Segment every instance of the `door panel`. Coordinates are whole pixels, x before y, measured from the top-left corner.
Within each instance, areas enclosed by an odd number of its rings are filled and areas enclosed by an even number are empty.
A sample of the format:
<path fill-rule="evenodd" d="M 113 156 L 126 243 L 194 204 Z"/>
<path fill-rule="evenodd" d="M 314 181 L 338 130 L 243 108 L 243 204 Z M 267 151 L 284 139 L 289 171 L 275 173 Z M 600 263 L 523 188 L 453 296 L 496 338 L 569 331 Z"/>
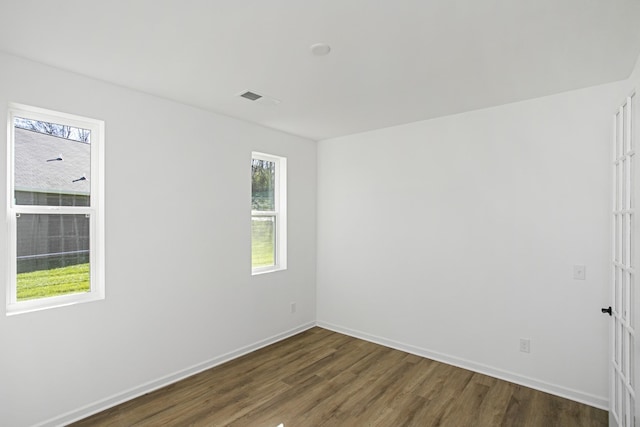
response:
<path fill-rule="evenodd" d="M 634 248 L 635 214 L 634 216 L 636 186 L 635 179 L 635 156 L 636 134 L 635 130 L 637 97 L 633 93 L 619 109 L 614 118 L 613 159 L 613 234 L 612 257 L 613 261 L 612 284 L 611 340 L 610 387 L 610 426 L 635 427 L 636 404 L 635 389 L 637 361 L 634 356 L 636 344 L 634 312 L 637 308 L 635 287 L 636 287 Z"/>

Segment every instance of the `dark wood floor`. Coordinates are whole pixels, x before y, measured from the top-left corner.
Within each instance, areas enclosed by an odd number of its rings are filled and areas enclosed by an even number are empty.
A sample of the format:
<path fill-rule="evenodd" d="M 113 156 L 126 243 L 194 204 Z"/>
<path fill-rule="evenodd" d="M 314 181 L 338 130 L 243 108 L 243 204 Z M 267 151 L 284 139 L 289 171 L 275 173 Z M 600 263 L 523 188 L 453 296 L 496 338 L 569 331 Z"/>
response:
<path fill-rule="evenodd" d="M 319 328 L 314 328 L 293 337 L 110 409 L 74 424 L 78 426 L 254 426 L 277 427 L 281 423 L 286 427 L 327 426 L 545 426 L 607 426 L 608 414 L 604 411 L 524 387 Z"/>

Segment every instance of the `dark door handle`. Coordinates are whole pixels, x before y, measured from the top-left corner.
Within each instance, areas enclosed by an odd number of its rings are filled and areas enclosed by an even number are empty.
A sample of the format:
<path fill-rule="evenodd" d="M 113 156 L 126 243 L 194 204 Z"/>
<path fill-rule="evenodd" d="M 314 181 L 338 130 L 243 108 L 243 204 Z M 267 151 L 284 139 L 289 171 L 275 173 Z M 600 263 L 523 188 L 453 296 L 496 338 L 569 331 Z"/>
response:
<path fill-rule="evenodd" d="M 611 315 L 612 317 L 612 309 L 610 305 L 608 308 L 601 308 L 602 313 L 605 314 L 603 313 L 608 313 L 610 317 Z"/>

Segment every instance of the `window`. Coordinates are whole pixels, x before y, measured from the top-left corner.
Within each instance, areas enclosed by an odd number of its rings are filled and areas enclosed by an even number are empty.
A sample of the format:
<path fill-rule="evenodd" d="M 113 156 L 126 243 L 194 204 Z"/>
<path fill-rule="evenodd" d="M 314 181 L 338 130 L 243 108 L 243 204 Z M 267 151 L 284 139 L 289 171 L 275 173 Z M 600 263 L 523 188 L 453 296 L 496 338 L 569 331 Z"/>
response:
<path fill-rule="evenodd" d="M 252 155 L 252 197 L 251 238 L 252 260 L 252 273 L 257 274 L 286 269 L 286 232 L 287 228 L 286 211 L 286 158 L 255 152 Z"/>
<path fill-rule="evenodd" d="M 11 104 L 9 110 L 8 155 L 8 209 L 10 266 L 7 290 L 7 314 L 15 314 L 104 298 L 104 235 L 103 156 L 104 122 L 27 106 Z"/>

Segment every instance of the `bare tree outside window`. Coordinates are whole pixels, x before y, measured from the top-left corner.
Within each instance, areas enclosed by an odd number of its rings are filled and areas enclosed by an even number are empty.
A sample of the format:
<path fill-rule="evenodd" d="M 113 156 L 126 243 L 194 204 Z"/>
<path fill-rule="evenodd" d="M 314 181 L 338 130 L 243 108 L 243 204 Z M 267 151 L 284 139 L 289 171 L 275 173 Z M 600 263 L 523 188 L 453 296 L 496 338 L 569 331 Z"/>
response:
<path fill-rule="evenodd" d="M 90 143 L 90 131 L 86 129 L 78 128 L 66 125 L 28 119 L 16 117 L 14 123 L 16 127 L 45 134 L 81 142 Z"/>

